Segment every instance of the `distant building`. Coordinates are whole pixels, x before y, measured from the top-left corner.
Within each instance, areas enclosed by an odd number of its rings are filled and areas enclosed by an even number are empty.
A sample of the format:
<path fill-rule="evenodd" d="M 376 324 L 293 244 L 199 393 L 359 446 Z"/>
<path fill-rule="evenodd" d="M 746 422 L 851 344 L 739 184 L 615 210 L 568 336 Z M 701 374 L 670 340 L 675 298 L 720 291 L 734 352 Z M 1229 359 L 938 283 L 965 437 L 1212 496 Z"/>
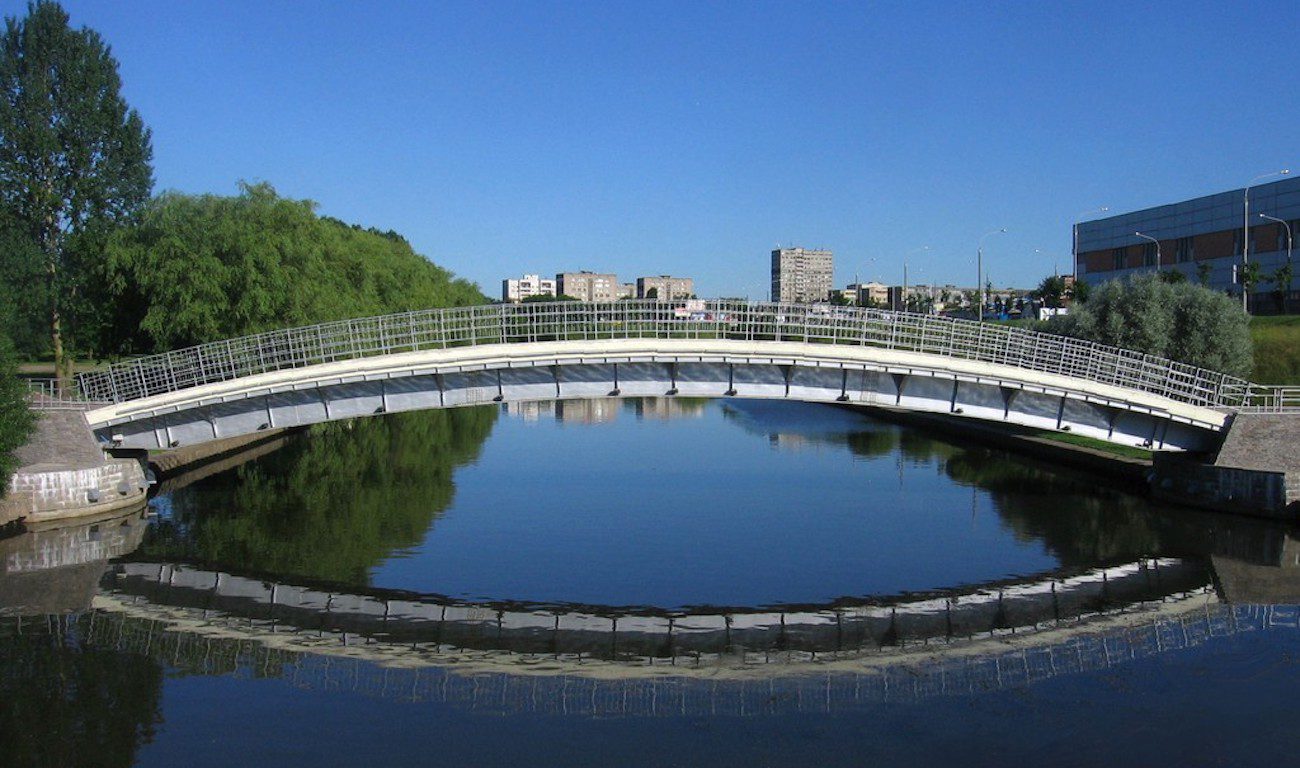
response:
<path fill-rule="evenodd" d="M 636 283 L 620 283 L 617 292 L 617 299 L 632 298 L 637 298 L 637 287 Z"/>
<path fill-rule="evenodd" d="M 541 278 L 537 275 L 526 275 L 516 279 L 506 279 L 502 281 L 502 302 L 518 303 L 531 296 L 556 295 L 556 281 L 552 279 Z"/>
<path fill-rule="evenodd" d="M 693 278 L 684 278 L 663 275 L 655 277 L 639 277 L 636 282 L 636 298 L 654 298 L 663 301 L 691 298 L 694 294 Z"/>
<path fill-rule="evenodd" d="M 571 296 L 581 301 L 592 302 L 612 302 L 618 299 L 619 285 L 616 275 L 611 273 L 595 273 L 587 271 L 558 273 L 556 277 L 556 289 L 559 295 Z"/>
<path fill-rule="evenodd" d="M 888 305 L 889 293 L 889 287 L 879 282 L 869 282 L 867 283 L 853 283 L 848 285 L 844 291 L 845 297 L 851 299 L 857 306 L 869 306 L 884 307 Z"/>
<path fill-rule="evenodd" d="M 1246 195 L 1245 187 L 1077 224 L 1077 275 L 1091 285 L 1137 273 L 1171 270 L 1181 271 L 1191 282 L 1202 282 L 1211 288 L 1241 297 L 1242 288 L 1235 275 L 1241 269 Z M 1274 303 L 1264 295 L 1273 293 L 1277 286 L 1264 281 L 1288 263 L 1287 226 L 1294 237 L 1300 235 L 1300 177 L 1293 177 L 1253 186 L 1249 189 L 1250 242 L 1247 262 L 1257 266 L 1259 278 L 1253 286 L 1252 309 L 1269 310 Z M 1157 240 L 1158 244 L 1136 235 L 1137 231 Z"/>
<path fill-rule="evenodd" d="M 969 297 L 978 296 L 978 289 L 960 287 L 953 284 L 936 285 L 918 284 L 906 286 L 888 286 L 887 291 L 887 299 L 880 305 L 888 309 L 917 311 L 936 314 L 975 308 Z M 1002 298 L 1005 303 L 1027 294 L 1028 290 L 1016 289 L 1001 289 L 986 293 L 986 299 L 991 308 L 996 298 Z"/>
<path fill-rule="evenodd" d="M 830 297 L 833 279 L 833 253 L 829 250 L 812 250 L 799 247 L 775 249 L 771 253 L 771 297 L 773 301 L 807 303 L 826 301 Z"/>

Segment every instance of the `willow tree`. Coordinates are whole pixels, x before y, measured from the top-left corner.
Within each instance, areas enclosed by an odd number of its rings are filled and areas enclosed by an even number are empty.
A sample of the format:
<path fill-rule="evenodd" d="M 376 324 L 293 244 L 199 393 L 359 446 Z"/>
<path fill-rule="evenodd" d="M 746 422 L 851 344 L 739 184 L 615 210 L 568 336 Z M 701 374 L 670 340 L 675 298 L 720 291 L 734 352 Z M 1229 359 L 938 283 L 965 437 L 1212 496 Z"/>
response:
<path fill-rule="evenodd" d="M 70 367 L 65 348 L 66 319 L 76 308 L 92 273 L 105 233 L 132 216 L 147 202 L 152 185 L 150 132 L 121 96 L 117 63 L 99 34 L 87 28 L 72 30 L 67 13 L 55 2 L 39 0 L 28 5 L 26 18 L 8 18 L 0 45 L 0 203 L 40 260 L 50 339 L 57 372 L 66 378 Z"/>

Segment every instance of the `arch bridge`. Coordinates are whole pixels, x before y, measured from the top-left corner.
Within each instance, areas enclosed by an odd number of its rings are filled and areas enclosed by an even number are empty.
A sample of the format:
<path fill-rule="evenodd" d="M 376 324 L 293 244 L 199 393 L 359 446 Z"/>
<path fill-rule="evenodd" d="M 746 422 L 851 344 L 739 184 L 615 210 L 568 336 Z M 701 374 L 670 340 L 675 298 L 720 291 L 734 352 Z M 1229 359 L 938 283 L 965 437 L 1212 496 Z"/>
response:
<path fill-rule="evenodd" d="M 168 448 L 249 434 L 263 430 L 403 411 L 543 399 L 668 396 L 770 398 L 889 407 L 1076 433 L 1111 442 L 1163 450 L 1215 449 L 1233 410 L 1281 408 L 1295 392 L 1260 387 L 1227 375 L 1136 352 L 1008 326 L 917 314 L 863 309 L 722 300 L 673 302 L 627 300 L 613 303 L 563 302 L 425 310 L 269 332 L 135 359 L 78 377 L 88 423 L 102 443 L 131 448 Z"/>

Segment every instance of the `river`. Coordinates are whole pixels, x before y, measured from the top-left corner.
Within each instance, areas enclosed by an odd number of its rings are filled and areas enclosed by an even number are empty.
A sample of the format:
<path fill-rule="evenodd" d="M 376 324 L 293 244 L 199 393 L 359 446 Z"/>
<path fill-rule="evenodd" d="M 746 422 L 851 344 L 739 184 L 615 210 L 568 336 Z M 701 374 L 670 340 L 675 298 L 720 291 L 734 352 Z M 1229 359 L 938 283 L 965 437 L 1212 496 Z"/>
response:
<path fill-rule="evenodd" d="M 1258 764 L 1288 762 L 1298 747 L 1287 709 L 1300 676 L 1300 548 L 1291 527 L 1155 504 L 1106 478 L 898 425 L 849 409 L 781 402 L 658 399 L 531 403 L 398 415 L 319 426 L 163 481 L 147 512 L 0 540 L 0 763 L 16 765 L 405 765 L 416 764 L 715 765 L 1007 764 Z"/>

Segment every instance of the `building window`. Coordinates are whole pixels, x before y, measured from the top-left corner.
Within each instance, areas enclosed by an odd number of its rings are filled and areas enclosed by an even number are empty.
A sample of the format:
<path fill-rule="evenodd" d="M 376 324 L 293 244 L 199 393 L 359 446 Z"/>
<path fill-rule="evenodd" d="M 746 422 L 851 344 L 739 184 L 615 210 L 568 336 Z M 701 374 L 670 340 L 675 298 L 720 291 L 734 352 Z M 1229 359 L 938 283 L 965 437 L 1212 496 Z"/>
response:
<path fill-rule="evenodd" d="M 1113 269 L 1116 270 L 1120 270 L 1126 268 L 1126 249 L 1123 247 L 1112 249 Z"/>
<path fill-rule="evenodd" d="M 1181 263 L 1192 261 L 1195 257 L 1194 252 L 1193 237 L 1183 237 L 1178 239 L 1176 247 L 1176 260 Z"/>
<path fill-rule="evenodd" d="M 1157 266 L 1157 262 L 1158 246 L 1154 243 L 1144 243 L 1143 250 L 1143 260 L 1144 266 L 1148 267 Z"/>

